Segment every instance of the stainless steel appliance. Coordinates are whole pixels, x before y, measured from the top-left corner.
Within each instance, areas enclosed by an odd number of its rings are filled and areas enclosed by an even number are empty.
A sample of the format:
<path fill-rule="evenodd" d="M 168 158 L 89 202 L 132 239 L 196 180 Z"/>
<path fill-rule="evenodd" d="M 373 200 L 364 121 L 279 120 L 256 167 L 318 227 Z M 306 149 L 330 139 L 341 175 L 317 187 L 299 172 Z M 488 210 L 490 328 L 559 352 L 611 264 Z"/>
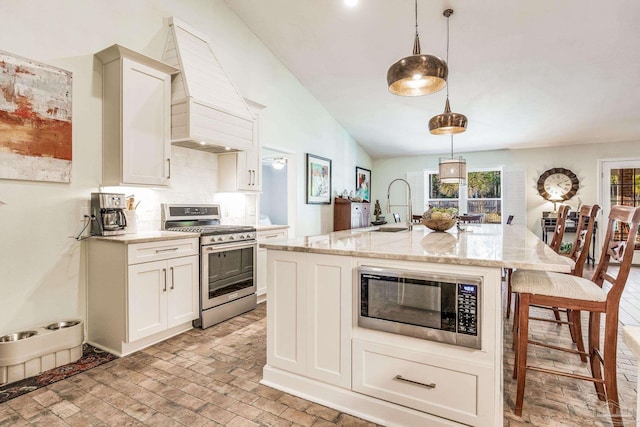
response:
<path fill-rule="evenodd" d="M 162 204 L 162 229 L 172 231 L 200 232 L 200 318 L 194 322 L 194 326 L 205 328 L 213 325 L 255 308 L 257 300 L 256 291 L 256 266 L 257 248 L 255 227 L 236 225 L 220 225 L 220 206 L 216 204 L 179 205 L 173 204 Z"/>
<path fill-rule="evenodd" d="M 124 194 L 110 193 L 91 193 L 91 212 L 92 218 L 91 235 L 109 236 L 125 234 L 127 225 L 126 217 L 124 211 L 126 206 Z"/>
<path fill-rule="evenodd" d="M 363 266 L 358 268 L 358 281 L 359 285 L 358 300 L 358 326 L 405 335 L 477 349 L 481 349 L 481 308 L 482 278 L 475 277 Z"/>

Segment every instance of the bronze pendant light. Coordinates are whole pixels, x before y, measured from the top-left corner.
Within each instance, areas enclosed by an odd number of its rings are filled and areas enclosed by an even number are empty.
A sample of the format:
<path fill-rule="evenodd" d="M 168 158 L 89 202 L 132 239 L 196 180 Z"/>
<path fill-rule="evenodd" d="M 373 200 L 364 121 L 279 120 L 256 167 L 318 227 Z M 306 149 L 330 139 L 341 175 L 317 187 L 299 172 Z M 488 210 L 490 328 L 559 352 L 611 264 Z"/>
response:
<path fill-rule="evenodd" d="M 400 59 L 390 67 L 387 73 L 387 79 L 389 90 L 393 94 L 401 96 L 419 96 L 434 93 L 442 89 L 446 85 L 448 70 L 447 63 L 441 59 L 435 56 L 421 54 L 417 18 L 417 0 L 415 0 L 415 26 L 416 30 L 414 42 L 413 55 Z"/>
<path fill-rule="evenodd" d="M 467 118 L 465 115 L 451 112 L 449 100 L 449 86 L 447 83 L 447 94 L 444 113 L 432 117 L 429 121 L 429 129 L 431 133 L 437 135 L 461 133 L 465 131 L 467 126 Z M 449 18 L 453 13 L 453 9 L 447 9 L 442 13 L 447 19 L 447 64 L 449 60 Z"/>
<path fill-rule="evenodd" d="M 439 178 L 440 182 L 445 183 L 464 185 L 466 181 L 466 172 L 467 174 L 466 160 L 461 156 L 454 158 L 453 153 L 453 134 L 450 134 L 451 142 L 451 158 L 440 158 L 439 163 Z"/>

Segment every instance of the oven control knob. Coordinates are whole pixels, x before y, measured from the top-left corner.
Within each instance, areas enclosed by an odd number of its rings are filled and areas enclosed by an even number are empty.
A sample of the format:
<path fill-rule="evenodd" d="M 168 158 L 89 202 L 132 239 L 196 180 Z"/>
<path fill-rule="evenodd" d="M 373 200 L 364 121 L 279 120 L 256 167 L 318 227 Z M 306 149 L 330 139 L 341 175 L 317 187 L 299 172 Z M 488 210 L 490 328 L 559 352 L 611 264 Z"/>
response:
<path fill-rule="evenodd" d="M 246 237 L 244 235 L 240 234 L 239 237 L 239 239 L 243 239 Z"/>
<path fill-rule="evenodd" d="M 222 236 L 221 236 L 216 239 L 220 242 L 222 242 L 224 240 Z"/>
<path fill-rule="evenodd" d="M 235 240 L 234 236 L 232 234 L 230 237 L 229 235 L 229 240 Z"/>

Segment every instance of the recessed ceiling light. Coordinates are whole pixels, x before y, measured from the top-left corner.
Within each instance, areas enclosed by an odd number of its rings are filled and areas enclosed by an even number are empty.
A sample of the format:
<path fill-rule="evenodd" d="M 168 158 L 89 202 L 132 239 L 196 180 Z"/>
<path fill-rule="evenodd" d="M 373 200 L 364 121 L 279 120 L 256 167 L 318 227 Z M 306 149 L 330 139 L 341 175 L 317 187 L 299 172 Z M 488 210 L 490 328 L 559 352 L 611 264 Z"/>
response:
<path fill-rule="evenodd" d="M 228 151 L 232 149 L 229 147 L 225 147 L 225 151 L 226 150 Z"/>
<path fill-rule="evenodd" d="M 344 0 L 345 5 L 349 7 L 354 7 L 358 4 L 358 0 Z"/>
<path fill-rule="evenodd" d="M 200 141 L 199 144 L 201 145 L 205 145 L 208 144 L 204 141 Z"/>

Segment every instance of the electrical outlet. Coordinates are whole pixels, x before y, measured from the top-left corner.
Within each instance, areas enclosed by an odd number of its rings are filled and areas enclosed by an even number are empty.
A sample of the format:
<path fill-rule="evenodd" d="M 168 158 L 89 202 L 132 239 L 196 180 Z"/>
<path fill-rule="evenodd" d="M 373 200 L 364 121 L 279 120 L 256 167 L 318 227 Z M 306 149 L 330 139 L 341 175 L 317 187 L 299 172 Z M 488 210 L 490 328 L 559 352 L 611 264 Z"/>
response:
<path fill-rule="evenodd" d="M 80 210 L 80 222 L 85 222 L 90 218 L 86 218 L 89 216 L 89 208 L 87 207 L 81 207 Z"/>

